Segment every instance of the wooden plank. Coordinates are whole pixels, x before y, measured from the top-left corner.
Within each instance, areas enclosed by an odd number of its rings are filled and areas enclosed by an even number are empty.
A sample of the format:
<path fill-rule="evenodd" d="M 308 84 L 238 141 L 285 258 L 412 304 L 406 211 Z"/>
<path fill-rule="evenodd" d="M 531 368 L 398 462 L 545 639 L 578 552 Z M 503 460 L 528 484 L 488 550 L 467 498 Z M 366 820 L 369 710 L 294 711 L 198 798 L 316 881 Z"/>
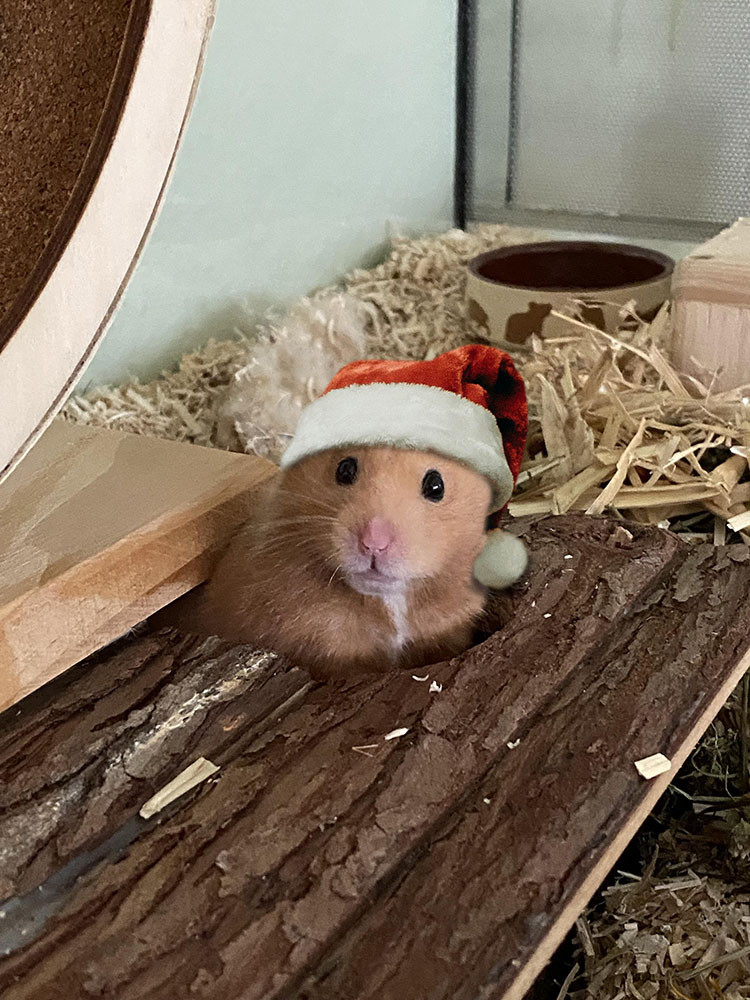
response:
<path fill-rule="evenodd" d="M 4 555 L 0 579 L 0 709 L 8 706 L 207 578 L 218 548 L 246 514 L 254 489 L 274 472 L 274 465 L 253 457 L 114 432 L 78 427 L 58 420 L 21 465 L 0 487 L 0 550 Z"/>
<path fill-rule="evenodd" d="M 103 336 L 156 217 L 195 94 L 214 9 L 214 0 L 134 0 L 117 68 L 95 136 L 67 204 L 31 274 L 0 323 L 0 480 L 20 460 L 62 405 Z"/>
<path fill-rule="evenodd" d="M 168 781 L 200 755 L 222 766 L 218 780 L 168 809 L 163 822 L 134 828 L 137 806 L 131 789 L 122 807 L 111 787 L 129 787 L 130 764 L 108 780 L 106 769 L 91 777 L 68 811 L 78 752 L 64 754 L 71 772 L 62 780 L 46 783 L 47 796 L 30 795 L 19 773 L 7 820 L 13 829 L 33 829 L 37 811 L 54 820 L 38 845 L 19 862 L 17 847 L 6 852 L 5 885 L 29 896 L 25 903 L 11 905 L 13 914 L 42 897 L 54 910 L 0 966 L 0 989 L 9 1000 L 91 992 L 141 1000 L 195 995 L 226 1000 L 292 996 L 310 976 L 314 984 L 326 958 L 370 910 L 374 917 L 429 844 L 438 844 L 463 817 L 478 788 L 509 755 L 508 746 L 538 725 L 552 699 L 596 662 L 596 651 L 622 628 L 632 603 L 648 592 L 659 607 L 659 590 L 683 554 L 677 539 L 660 531 L 572 515 L 529 525 L 533 569 L 525 586 L 497 600 L 488 619 L 488 640 L 467 654 L 428 670 L 440 690 L 402 673 L 340 685 L 317 685 L 279 721 L 266 720 L 260 734 L 239 724 L 232 730 L 232 743 L 218 757 L 198 732 L 162 779 Z M 88 829 L 80 813 L 96 817 L 100 864 L 73 885 L 54 866 L 81 864 L 80 855 L 57 830 Z M 132 743 L 147 774 L 150 749 L 136 724 L 152 702 L 125 692 L 116 721 L 121 741 L 115 763 L 128 753 L 129 725 L 136 727 Z M 5 754 L 18 763 L 33 740 L 33 712 L 6 745 Z M 54 739 L 34 762 L 38 777 L 58 758 Z M 83 740 L 88 747 L 107 737 L 109 725 L 102 717 Z M 124 830 L 130 839 L 126 856 L 117 846 Z M 385 741 L 386 733 L 405 728 L 403 736 Z M 233 718 L 229 701 L 223 719 Z"/>

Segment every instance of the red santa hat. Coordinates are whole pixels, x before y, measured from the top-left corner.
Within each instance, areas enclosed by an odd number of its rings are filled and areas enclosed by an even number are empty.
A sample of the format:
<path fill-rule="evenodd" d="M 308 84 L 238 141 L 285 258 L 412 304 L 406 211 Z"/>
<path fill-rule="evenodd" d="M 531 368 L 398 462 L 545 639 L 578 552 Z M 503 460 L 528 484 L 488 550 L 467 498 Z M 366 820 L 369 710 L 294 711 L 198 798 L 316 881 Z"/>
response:
<path fill-rule="evenodd" d="M 469 345 L 445 353 L 429 361 L 356 361 L 341 369 L 320 397 L 303 410 L 293 439 L 280 464 L 285 469 L 311 455 L 332 448 L 355 446 L 381 446 L 434 452 L 464 463 L 486 477 L 493 487 L 493 510 L 500 510 L 508 503 L 520 468 L 528 426 L 525 386 L 509 355 L 499 349 L 483 345 Z M 518 538 L 491 533 L 492 544 L 478 558 L 474 575 L 489 586 L 506 586 L 525 569 L 525 553 Z M 519 545 L 524 554 L 519 573 Z M 514 567 L 503 568 L 509 557 Z"/>

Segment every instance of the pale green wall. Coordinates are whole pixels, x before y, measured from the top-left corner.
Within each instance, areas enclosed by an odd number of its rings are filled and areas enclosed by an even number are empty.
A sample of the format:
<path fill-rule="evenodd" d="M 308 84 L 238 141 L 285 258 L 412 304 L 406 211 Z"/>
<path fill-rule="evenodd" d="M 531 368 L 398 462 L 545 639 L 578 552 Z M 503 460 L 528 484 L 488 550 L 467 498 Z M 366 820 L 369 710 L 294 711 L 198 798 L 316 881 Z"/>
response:
<path fill-rule="evenodd" d="M 220 0 L 197 98 L 162 212 L 109 331 L 83 379 L 83 385 L 152 374 L 210 335 L 230 336 L 238 299 L 246 298 L 255 310 L 286 302 L 336 278 L 383 249 L 390 221 L 414 230 L 439 228 L 450 223 L 453 152 L 455 0 Z"/>

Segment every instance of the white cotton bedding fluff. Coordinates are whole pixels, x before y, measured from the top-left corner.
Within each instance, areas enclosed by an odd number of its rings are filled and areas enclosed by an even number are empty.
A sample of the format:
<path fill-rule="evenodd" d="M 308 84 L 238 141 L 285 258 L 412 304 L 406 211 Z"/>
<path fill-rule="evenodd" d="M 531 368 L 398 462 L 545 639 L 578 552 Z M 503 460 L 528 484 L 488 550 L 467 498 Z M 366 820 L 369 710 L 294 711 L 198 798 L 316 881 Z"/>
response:
<path fill-rule="evenodd" d="M 234 376 L 220 409 L 216 432 L 216 443 L 223 447 L 243 450 L 278 462 L 295 430 L 302 408 L 320 395 L 341 367 L 366 356 L 366 334 L 374 307 L 343 292 L 327 291 L 296 303 L 279 325 L 269 328 L 250 349 L 250 359 Z"/>

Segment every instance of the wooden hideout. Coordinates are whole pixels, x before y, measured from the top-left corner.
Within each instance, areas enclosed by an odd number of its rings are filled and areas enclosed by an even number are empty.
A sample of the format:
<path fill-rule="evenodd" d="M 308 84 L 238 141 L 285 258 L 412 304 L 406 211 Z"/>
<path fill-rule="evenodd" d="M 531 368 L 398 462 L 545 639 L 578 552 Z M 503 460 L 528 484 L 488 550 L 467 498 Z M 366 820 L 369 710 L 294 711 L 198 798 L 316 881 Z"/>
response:
<path fill-rule="evenodd" d="M 687 544 L 659 529 L 575 514 L 522 519 L 514 525 L 531 547 L 528 579 L 491 602 L 477 647 L 447 663 L 334 685 L 313 683 L 304 670 L 267 653 L 152 629 L 108 647 L 37 692 L 3 717 L 0 739 L 3 851 L 0 855 L 0 992 L 5 1000 L 100 996 L 132 1000 L 336 998 L 340 1000 L 468 1000 L 481 996 L 520 1000 L 745 670 L 750 646 L 750 550 Z"/>
<path fill-rule="evenodd" d="M 740 218 L 684 258 L 677 266 L 673 285 L 675 330 L 673 356 L 679 370 L 710 386 L 714 394 L 741 387 L 750 395 L 750 240 L 750 218 Z"/>

